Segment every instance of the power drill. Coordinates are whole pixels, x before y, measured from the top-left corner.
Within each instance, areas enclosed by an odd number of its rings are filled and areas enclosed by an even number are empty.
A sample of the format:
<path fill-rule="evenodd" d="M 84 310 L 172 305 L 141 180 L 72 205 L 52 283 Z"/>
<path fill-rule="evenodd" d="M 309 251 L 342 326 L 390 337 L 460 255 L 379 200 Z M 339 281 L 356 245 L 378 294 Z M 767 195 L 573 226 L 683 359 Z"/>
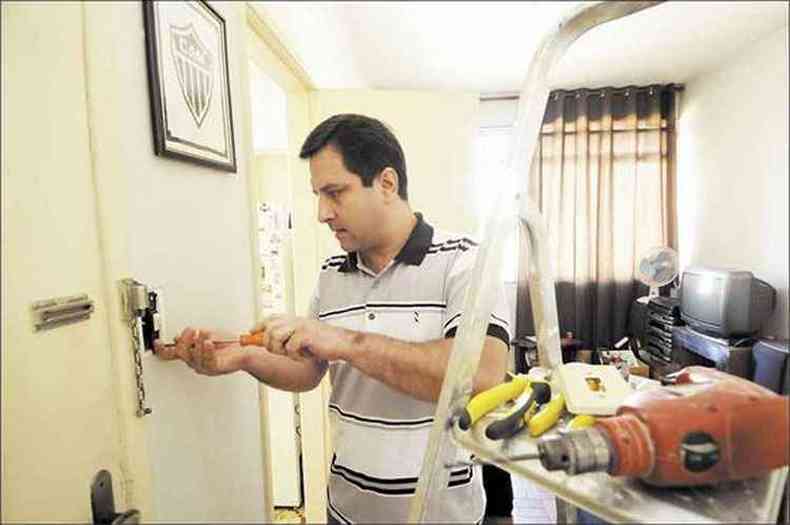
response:
<path fill-rule="evenodd" d="M 710 368 L 693 366 L 680 370 L 673 385 L 636 393 L 628 397 L 618 409 L 615 416 L 599 419 L 592 427 L 542 439 L 538 443 L 539 458 L 546 470 L 563 470 L 570 475 L 594 471 L 605 471 L 612 475 L 637 477 L 654 486 L 694 486 L 763 476 L 772 470 L 790 463 L 788 444 L 790 404 L 787 396 L 780 396 L 750 381 Z"/>

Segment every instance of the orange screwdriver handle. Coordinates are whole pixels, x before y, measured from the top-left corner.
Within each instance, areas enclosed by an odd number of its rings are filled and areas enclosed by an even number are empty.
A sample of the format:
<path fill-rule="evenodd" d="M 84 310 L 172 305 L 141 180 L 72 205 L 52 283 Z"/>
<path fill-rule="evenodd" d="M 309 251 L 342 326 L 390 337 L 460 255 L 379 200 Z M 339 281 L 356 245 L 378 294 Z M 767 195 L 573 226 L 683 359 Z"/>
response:
<path fill-rule="evenodd" d="M 264 346 L 263 337 L 263 332 L 257 332 L 249 334 L 243 334 L 239 336 L 239 341 L 242 346 Z"/>

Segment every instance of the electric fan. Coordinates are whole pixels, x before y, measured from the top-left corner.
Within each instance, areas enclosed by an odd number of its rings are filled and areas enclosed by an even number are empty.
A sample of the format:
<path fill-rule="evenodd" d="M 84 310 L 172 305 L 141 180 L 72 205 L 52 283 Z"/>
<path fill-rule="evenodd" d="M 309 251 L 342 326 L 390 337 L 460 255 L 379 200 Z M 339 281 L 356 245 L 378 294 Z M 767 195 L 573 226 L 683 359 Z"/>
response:
<path fill-rule="evenodd" d="M 642 257 L 638 266 L 637 276 L 642 283 L 646 284 L 650 288 L 649 295 L 638 299 L 641 303 L 647 303 L 651 297 L 658 296 L 659 288 L 672 282 L 678 274 L 678 258 L 677 253 L 674 249 L 667 247 L 655 247 L 648 250 Z"/>

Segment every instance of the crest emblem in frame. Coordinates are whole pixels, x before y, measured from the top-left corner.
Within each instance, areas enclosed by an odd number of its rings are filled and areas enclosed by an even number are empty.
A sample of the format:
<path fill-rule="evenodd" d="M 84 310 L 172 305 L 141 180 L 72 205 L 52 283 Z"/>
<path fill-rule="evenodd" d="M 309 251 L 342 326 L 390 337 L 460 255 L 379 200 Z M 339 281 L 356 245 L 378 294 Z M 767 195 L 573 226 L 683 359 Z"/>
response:
<path fill-rule="evenodd" d="M 201 126 L 210 108 L 212 99 L 215 61 L 207 47 L 202 43 L 193 26 L 191 24 L 182 27 L 170 25 L 170 38 L 172 55 L 183 98 L 198 128 Z"/>

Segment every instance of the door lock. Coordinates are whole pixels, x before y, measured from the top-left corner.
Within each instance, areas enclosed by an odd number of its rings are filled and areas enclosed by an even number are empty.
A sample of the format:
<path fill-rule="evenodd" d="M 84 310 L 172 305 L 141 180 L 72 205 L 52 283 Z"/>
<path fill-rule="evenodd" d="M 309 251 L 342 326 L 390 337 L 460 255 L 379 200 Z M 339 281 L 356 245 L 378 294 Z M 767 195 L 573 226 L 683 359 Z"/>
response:
<path fill-rule="evenodd" d="M 156 291 L 133 279 L 124 279 L 122 283 L 123 287 L 122 296 L 125 303 L 125 310 L 127 318 L 130 322 L 138 320 L 141 326 L 143 350 L 153 351 L 153 343 L 160 335 L 162 322 L 159 304 L 160 300 L 159 295 Z"/>
<path fill-rule="evenodd" d="M 153 351 L 155 342 L 160 336 L 162 322 L 160 310 L 160 298 L 157 292 L 145 285 L 133 279 L 123 279 L 121 283 L 122 310 L 131 330 L 134 354 L 138 404 L 137 415 L 141 417 L 151 413 L 151 408 L 147 407 L 145 388 L 143 378 L 142 355 L 145 351 Z"/>

